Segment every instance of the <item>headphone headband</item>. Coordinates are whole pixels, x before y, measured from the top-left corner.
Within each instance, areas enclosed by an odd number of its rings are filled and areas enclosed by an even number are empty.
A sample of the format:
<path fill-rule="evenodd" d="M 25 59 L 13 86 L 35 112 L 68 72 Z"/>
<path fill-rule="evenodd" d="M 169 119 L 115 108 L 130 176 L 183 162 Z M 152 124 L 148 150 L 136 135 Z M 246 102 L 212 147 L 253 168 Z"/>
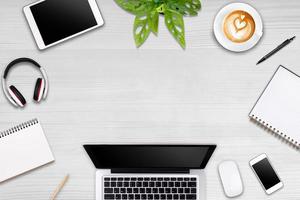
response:
<path fill-rule="evenodd" d="M 11 68 L 17 64 L 24 62 L 28 62 L 32 64 L 36 67 L 40 69 L 41 69 L 41 67 L 37 62 L 30 58 L 25 58 L 25 57 L 23 58 L 18 58 L 9 63 L 6 68 L 3 75 L 3 78 L 6 79 L 9 71 L 10 71 Z"/>

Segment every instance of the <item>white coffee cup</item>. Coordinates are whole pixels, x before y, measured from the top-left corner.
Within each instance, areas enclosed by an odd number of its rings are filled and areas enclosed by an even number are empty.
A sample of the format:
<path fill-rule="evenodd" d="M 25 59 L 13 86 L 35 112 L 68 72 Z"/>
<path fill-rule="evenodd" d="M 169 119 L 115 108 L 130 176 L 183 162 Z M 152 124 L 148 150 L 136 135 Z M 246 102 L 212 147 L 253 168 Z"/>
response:
<path fill-rule="evenodd" d="M 231 51 L 238 52 L 240 52 L 248 50 L 255 46 L 263 35 L 263 25 L 262 20 L 258 12 L 251 6 L 247 4 L 243 3 L 232 3 L 228 5 L 227 5 L 220 10 L 216 16 L 214 22 L 214 33 L 217 40 L 223 47 Z M 255 30 L 252 36 L 247 41 L 239 43 L 231 41 L 231 40 L 227 38 L 223 30 L 224 21 L 227 16 L 231 13 L 238 10 L 243 11 L 249 14 L 253 19 L 255 23 Z"/>

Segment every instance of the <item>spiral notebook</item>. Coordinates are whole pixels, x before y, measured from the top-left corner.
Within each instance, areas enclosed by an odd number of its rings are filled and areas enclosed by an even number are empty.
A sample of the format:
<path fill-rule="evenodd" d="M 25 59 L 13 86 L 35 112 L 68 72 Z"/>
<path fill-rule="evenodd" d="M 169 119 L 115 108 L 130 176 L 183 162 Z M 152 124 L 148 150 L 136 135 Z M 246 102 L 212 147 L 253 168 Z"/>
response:
<path fill-rule="evenodd" d="M 278 135 L 279 136 L 293 145 L 294 147 L 299 148 L 300 146 L 300 77 L 296 74 L 286 68 L 280 65 L 271 79 L 249 114 L 249 117 Z"/>
<path fill-rule="evenodd" d="M 0 133 L 0 153 L 1 151 L 0 160 L 0 183 L 6 180 L 38 167 L 39 167 L 48 163 L 54 161 L 54 158 L 47 141 L 39 121 L 37 119 L 33 119 L 11 128 Z"/>

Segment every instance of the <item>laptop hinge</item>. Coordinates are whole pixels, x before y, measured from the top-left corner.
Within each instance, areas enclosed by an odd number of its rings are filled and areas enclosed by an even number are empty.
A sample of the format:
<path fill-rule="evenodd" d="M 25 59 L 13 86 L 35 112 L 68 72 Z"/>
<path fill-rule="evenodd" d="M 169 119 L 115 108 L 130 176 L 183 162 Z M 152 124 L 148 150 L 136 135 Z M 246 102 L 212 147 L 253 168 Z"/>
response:
<path fill-rule="evenodd" d="M 173 168 L 168 169 L 160 168 L 159 169 L 155 168 L 114 168 L 116 169 L 111 169 L 111 173 L 189 173 L 190 171 L 189 169 L 185 168 L 177 168 L 173 169 Z"/>

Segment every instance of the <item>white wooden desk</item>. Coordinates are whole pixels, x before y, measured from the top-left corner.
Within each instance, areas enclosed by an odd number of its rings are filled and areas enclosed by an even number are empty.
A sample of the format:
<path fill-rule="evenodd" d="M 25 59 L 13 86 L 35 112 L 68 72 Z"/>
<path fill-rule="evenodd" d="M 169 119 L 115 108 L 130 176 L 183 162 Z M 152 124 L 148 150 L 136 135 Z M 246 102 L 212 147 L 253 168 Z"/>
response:
<path fill-rule="evenodd" d="M 38 73 L 29 67 L 16 68 L 9 78 L 23 93 L 29 103 L 24 110 L 14 109 L 0 92 L 0 130 L 38 116 L 42 124 L 56 159 L 55 163 L 46 166 L 6 182 L 0 185 L 0 200 L 46 200 L 65 174 L 70 173 L 70 180 L 57 199 L 64 200 L 91 200 L 95 198 L 94 177 L 95 169 L 81 145 L 87 143 L 214 143 L 218 146 L 206 169 L 207 181 L 207 199 L 212 200 L 225 199 L 217 172 L 217 166 L 223 159 L 234 159 L 239 164 L 245 187 L 243 195 L 236 199 L 251 200 L 255 199 L 290 200 L 300 200 L 300 157 L 298 152 L 250 122 L 248 118 L 249 111 L 278 65 L 283 64 L 300 75 L 300 37 L 270 59 L 257 67 L 255 63 L 264 55 L 286 39 L 294 35 L 300 36 L 300 0 L 277 0 L 247 1 L 257 8 L 264 20 L 264 36 L 258 45 L 248 52 L 236 54 L 225 50 L 215 42 L 212 30 L 213 19 L 218 10 L 229 1 L 223 0 L 203 0 L 203 8 L 198 17 L 185 18 L 187 47 L 185 51 L 181 49 L 166 29 L 162 17 L 160 21 L 158 38 L 152 35 L 140 49 L 135 48 L 132 31 L 134 17 L 121 9 L 111 0 L 97 0 L 105 21 L 105 26 L 87 34 L 45 51 L 38 51 L 22 12 L 23 6 L 32 3 L 32 0 L 2 0 L 0 4 L 0 64 L 1 72 L 12 59 L 23 56 L 34 58 L 46 68 L 50 81 L 50 92 L 46 101 L 39 105 L 32 103 L 33 86 Z M 270 196 L 266 195 L 248 165 L 250 159 L 263 152 L 267 154 L 284 183 L 284 189 Z"/>

